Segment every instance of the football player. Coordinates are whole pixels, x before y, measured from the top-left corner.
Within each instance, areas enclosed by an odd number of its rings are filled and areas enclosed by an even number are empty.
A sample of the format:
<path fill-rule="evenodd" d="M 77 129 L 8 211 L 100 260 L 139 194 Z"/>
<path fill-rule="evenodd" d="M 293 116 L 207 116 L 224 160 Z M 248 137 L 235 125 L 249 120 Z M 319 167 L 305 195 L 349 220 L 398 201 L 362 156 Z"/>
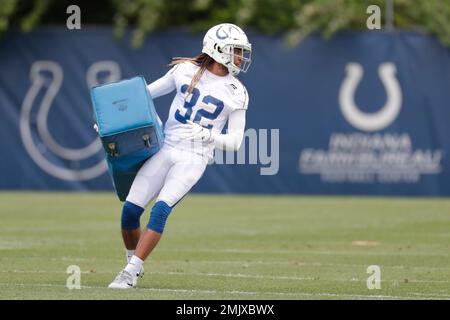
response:
<path fill-rule="evenodd" d="M 214 147 L 229 151 L 238 151 L 243 139 L 246 113 L 249 99 L 246 87 L 235 77 L 241 72 L 246 72 L 251 64 L 251 45 L 244 31 L 234 24 L 225 23 L 211 27 L 204 37 L 202 53 L 192 58 L 174 58 L 170 64 L 172 68 L 161 78 L 147 86 L 153 99 L 177 90 L 170 108 L 168 119 L 164 126 L 165 140 L 161 150 L 144 163 L 135 178 L 123 207 L 121 222 L 123 240 L 127 251 L 128 263 L 109 286 L 109 288 L 129 289 L 136 286 L 137 279 L 143 272 L 143 263 L 161 238 L 168 217 L 175 205 L 183 198 L 202 176 L 209 161 L 213 156 Z M 156 197 L 147 226 L 140 232 L 140 217 L 151 200 Z M 220 133 L 228 121 L 228 131 L 224 134 Z"/>

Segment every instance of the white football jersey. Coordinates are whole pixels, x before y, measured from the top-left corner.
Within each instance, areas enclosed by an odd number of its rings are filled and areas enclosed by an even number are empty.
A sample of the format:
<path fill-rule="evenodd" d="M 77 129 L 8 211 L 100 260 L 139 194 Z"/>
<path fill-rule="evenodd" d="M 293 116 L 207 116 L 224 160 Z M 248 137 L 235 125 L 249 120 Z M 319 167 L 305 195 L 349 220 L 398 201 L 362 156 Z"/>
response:
<path fill-rule="evenodd" d="M 196 85 L 191 94 L 186 96 L 187 90 L 191 81 L 199 67 L 189 62 L 184 62 L 175 66 L 162 78 L 156 81 L 148 86 L 152 97 L 158 96 L 169 92 L 176 88 L 176 94 L 170 108 L 169 115 L 164 127 L 165 139 L 165 143 L 173 147 L 180 148 L 186 150 L 212 158 L 214 147 L 214 143 L 209 143 L 195 142 L 181 138 L 179 133 L 186 120 L 190 120 L 217 133 L 221 133 L 231 113 L 236 110 L 242 109 L 247 110 L 249 98 L 246 88 L 237 78 L 229 74 L 225 76 L 219 76 L 212 73 L 206 69 L 203 74 L 200 80 Z M 167 82 L 171 82 L 167 88 Z M 165 79 L 166 84 L 161 81 Z M 166 88 L 161 89 L 164 85 Z"/>

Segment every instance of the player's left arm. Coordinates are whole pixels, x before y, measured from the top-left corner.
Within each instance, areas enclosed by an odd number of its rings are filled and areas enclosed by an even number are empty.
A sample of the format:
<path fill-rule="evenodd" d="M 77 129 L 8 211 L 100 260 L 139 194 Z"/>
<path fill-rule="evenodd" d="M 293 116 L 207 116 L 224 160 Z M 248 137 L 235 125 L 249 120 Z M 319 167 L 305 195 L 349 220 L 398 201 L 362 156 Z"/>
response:
<path fill-rule="evenodd" d="M 247 107 L 248 109 L 249 97 L 246 88 L 242 85 L 240 92 L 237 96 L 235 102 L 235 108 L 233 112 L 229 115 L 228 120 L 228 129 L 226 134 L 211 132 L 211 136 L 210 140 L 214 142 L 216 148 L 227 151 L 238 151 L 243 141 L 246 119 L 245 119 Z"/>
<path fill-rule="evenodd" d="M 235 151 L 239 150 L 243 140 L 246 119 L 245 118 L 246 114 L 246 110 L 242 109 L 233 111 L 229 116 L 228 121 L 228 129 L 226 134 L 223 134 L 211 132 L 211 139 L 214 143 L 215 147 L 227 151 Z"/>

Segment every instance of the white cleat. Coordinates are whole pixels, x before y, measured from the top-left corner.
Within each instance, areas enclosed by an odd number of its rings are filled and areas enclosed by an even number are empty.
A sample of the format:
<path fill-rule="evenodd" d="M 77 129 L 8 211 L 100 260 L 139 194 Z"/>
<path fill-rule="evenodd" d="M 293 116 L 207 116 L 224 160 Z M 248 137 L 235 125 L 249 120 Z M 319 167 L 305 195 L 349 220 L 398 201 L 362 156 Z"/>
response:
<path fill-rule="evenodd" d="M 139 274 L 138 272 L 136 276 L 142 278 L 144 275 L 144 266 L 141 266 L 141 268 Z"/>
<path fill-rule="evenodd" d="M 135 288 L 137 283 L 137 275 L 135 276 L 124 270 L 121 270 L 114 280 L 108 287 L 108 288 L 117 289 L 128 289 Z"/>

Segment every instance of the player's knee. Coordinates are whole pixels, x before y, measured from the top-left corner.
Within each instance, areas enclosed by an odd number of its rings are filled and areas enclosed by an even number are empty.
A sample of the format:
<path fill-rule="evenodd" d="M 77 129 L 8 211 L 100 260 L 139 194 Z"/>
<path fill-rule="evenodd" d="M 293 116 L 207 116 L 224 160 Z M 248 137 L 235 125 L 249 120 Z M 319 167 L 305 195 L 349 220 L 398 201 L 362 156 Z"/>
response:
<path fill-rule="evenodd" d="M 140 224 L 140 217 L 142 214 L 144 210 L 143 208 L 132 203 L 133 202 L 126 201 L 123 206 L 122 213 L 121 221 L 121 225 L 122 229 L 127 230 L 133 230 L 139 228 Z"/>
<path fill-rule="evenodd" d="M 152 209 L 148 225 L 147 224 L 148 229 L 150 229 L 154 231 L 159 233 L 163 233 L 166 221 L 172 209 L 166 202 L 162 201 L 157 201 L 154 205 Z"/>

